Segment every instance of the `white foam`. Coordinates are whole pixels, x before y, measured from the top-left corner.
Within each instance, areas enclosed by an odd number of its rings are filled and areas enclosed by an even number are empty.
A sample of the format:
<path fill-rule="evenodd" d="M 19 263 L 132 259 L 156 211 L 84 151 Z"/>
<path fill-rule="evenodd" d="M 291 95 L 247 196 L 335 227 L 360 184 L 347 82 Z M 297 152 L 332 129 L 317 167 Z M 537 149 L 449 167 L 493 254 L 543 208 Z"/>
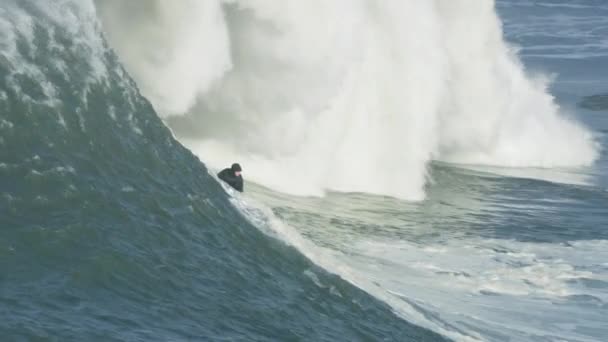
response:
<path fill-rule="evenodd" d="M 519 167 L 548 167 L 589 165 L 598 155 L 591 133 L 561 113 L 546 89 L 547 79 L 526 74 L 514 50 L 503 41 L 501 26 L 492 1 L 442 0 L 406 2 L 402 1 L 280 1 L 262 0 L 200 1 L 133 1 L 128 4 L 114 0 L 96 2 L 110 41 L 145 94 L 163 115 L 190 114 L 201 122 L 198 136 L 188 145 L 210 165 L 218 169 L 237 160 L 243 162 L 248 178 L 277 190 L 298 194 L 323 194 L 326 189 L 384 194 L 407 199 L 423 199 L 427 165 L 432 158 L 461 163 Z"/>
<path fill-rule="evenodd" d="M 552 336 L 556 335 L 574 340 L 585 340 L 585 335 L 562 327 L 558 328 L 554 325 L 566 317 L 573 327 L 594 327 L 601 323 L 601 311 L 588 311 L 575 305 L 554 307 L 579 296 L 593 298 L 604 303 L 608 303 L 608 294 L 605 289 L 581 286 L 581 281 L 596 280 L 606 282 L 607 272 L 596 261 L 605 259 L 608 241 L 582 241 L 565 244 L 529 243 L 507 240 L 497 240 L 477 238 L 459 238 L 443 243 L 422 246 L 406 241 L 363 240 L 353 244 L 345 252 L 349 255 L 348 259 L 342 258 L 351 267 L 364 274 L 386 291 L 438 313 L 447 321 L 466 332 L 470 329 L 508 335 L 515 340 L 529 339 L 535 336 Z"/>
<path fill-rule="evenodd" d="M 183 113 L 193 106 L 198 96 L 207 91 L 214 81 L 223 75 L 231 66 L 226 26 L 225 27 L 220 1 L 198 0 L 166 1 L 160 0 L 130 1 L 126 3 L 121 0 L 101 0 L 95 2 L 103 22 L 108 37 L 121 59 L 132 75 L 136 78 L 141 89 L 152 101 L 159 112 L 165 115 Z"/>
<path fill-rule="evenodd" d="M 7 120 L 3 119 L 1 119 L 0 122 L 0 129 L 9 129 L 9 130 L 13 128 L 14 126 L 15 125 L 11 122 Z"/>

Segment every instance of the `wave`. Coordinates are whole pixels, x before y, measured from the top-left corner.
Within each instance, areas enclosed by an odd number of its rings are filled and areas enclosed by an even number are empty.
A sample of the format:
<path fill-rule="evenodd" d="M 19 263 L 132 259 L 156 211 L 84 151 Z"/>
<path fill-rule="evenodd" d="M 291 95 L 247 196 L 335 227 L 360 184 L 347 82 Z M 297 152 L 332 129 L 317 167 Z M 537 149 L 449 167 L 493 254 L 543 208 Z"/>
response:
<path fill-rule="evenodd" d="M 252 340 L 336 340 L 379 339 L 429 341 L 443 340 L 442 336 L 412 325 L 410 321 L 457 340 L 513 337 L 553 338 L 534 331 L 501 330 L 507 323 L 499 314 L 483 316 L 456 301 L 473 293 L 481 304 L 499 296 L 537 296 L 542 300 L 563 296 L 564 304 L 606 305 L 601 291 L 573 290 L 575 285 L 605 288 L 604 266 L 591 257 L 605 249 L 605 241 L 580 241 L 559 247 L 495 240 L 511 232 L 495 226 L 503 220 L 530 234 L 526 212 L 539 204 L 520 202 L 522 188 L 539 190 L 530 197 L 545 202 L 561 199 L 562 187 L 531 187 L 525 182 L 504 186 L 499 196 L 515 196 L 512 206 L 524 210 L 515 214 L 501 202 L 492 202 L 483 190 L 495 185 L 450 181 L 429 190 L 429 196 L 441 196 L 435 203 L 409 203 L 362 195 L 337 195 L 340 206 L 330 204 L 331 198 L 281 200 L 281 193 L 266 193 L 280 204 L 272 209 L 252 207 L 236 196 L 231 203 L 200 161 L 176 141 L 138 87 L 161 107 L 142 80 L 132 81 L 102 36 L 97 16 L 111 16 L 117 2 L 7 0 L 0 5 L 0 229 L 0 264 L 3 286 L 0 302 L 8 308 L 0 313 L 0 334 L 8 339 L 131 340 L 247 339 Z M 365 46 L 365 55 L 353 47 L 351 59 L 344 65 L 344 56 L 331 55 L 325 80 L 320 82 L 318 69 L 323 57 L 286 54 L 287 47 L 318 46 L 321 51 L 338 51 L 319 34 L 318 41 L 308 41 L 310 28 L 301 13 L 321 13 L 316 32 L 328 32 L 320 25 L 334 16 L 338 4 L 236 2 L 192 4 L 190 12 L 174 3 L 125 2 L 116 27 L 151 18 L 149 12 L 174 19 L 203 9 L 219 15 L 211 17 L 225 26 L 231 58 L 218 57 L 214 73 L 166 73 L 165 86 L 191 75 L 194 103 L 174 101 L 184 90 L 162 98 L 177 108 L 183 104 L 189 113 L 165 113 L 165 117 L 180 138 L 219 164 L 247 154 L 264 181 L 286 189 L 303 178 L 300 193 L 333 188 L 383 192 L 392 172 L 417 174 L 400 180 L 390 194 L 411 198 L 424 195 L 415 185 L 425 180 L 426 158 L 479 158 L 471 148 L 459 156 L 456 142 L 448 150 L 442 141 L 448 112 L 430 113 L 431 103 L 451 87 L 436 80 L 437 74 L 453 69 L 447 64 L 439 70 L 416 68 L 400 42 L 412 48 L 442 44 L 412 40 L 418 26 L 443 33 L 422 15 L 403 37 L 394 17 L 404 8 L 459 18 L 460 3 L 398 4 L 352 3 L 365 27 L 356 27 L 353 32 L 370 36 L 352 38 L 351 44 Z M 466 240 L 396 242 L 414 225 L 425 237 L 448 225 L 453 235 L 468 224 L 446 206 L 446 202 L 473 216 L 494 240 L 470 238 L 476 231 L 465 232 Z M 580 189 L 575 187 L 572 212 L 561 207 L 543 211 L 565 226 L 575 221 L 578 230 L 601 222 L 603 192 L 590 200 L 594 205 L 580 212 Z M 307 139 L 322 136 L 308 154 L 301 154 L 298 139 L 279 141 L 278 136 L 256 137 L 273 118 L 279 119 L 273 134 L 282 135 L 287 127 L 298 126 Z M 430 132 L 427 143 L 403 151 L 419 154 L 410 166 L 377 151 L 392 153 L 400 136 L 415 141 Z M 244 109 L 249 102 L 269 111 L 260 111 L 260 131 L 237 110 L 223 113 L 231 94 L 244 101 L 233 108 Z M 157 71 L 156 63 L 209 49 L 208 44 L 174 55 L 165 49 L 145 72 Z M 551 112 L 538 121 L 557 130 L 578 127 Z M 259 82 L 263 64 L 270 75 L 258 101 L 244 74 L 251 71 L 251 84 Z M 319 201 L 314 214 L 298 222 L 299 201 Z M 395 163 L 351 170 L 344 162 L 349 155 L 358 163 L 391 160 Z M 425 206 L 432 209 L 421 222 L 403 207 Z M 410 113 L 400 117 L 402 102 L 431 115 L 430 119 Z M 431 96 L 419 90 L 405 70 L 426 81 L 420 87 L 438 89 Z M 602 321 L 601 310 L 582 316 L 574 309 L 566 317 L 591 317 L 592 325 Z M 303 101 L 307 104 L 283 120 L 278 107 L 290 108 Z M 378 241 L 379 226 L 401 233 Z M 300 40 L 284 42 L 287 28 L 301 32 Z M 482 210 L 493 205 L 506 213 L 493 218 Z M 422 132 L 392 125 L 412 120 Z M 352 234 L 357 232 L 373 239 L 354 243 Z M 522 318 L 520 305 L 506 298 L 514 306 L 513 317 Z M 602 334 L 593 328 L 566 336 Z M 431 65 L 446 56 L 429 51 Z M 139 43 L 148 35 L 163 35 L 141 29 Z M 261 45 L 260 58 L 251 60 L 251 52 Z M 291 229 L 288 215 L 303 226 Z M 404 84 L 408 86 L 407 99 L 397 89 Z M 442 223 L 431 233 L 428 220 Z M 438 171 L 452 176 L 457 172 L 445 167 Z M 474 193 L 473 198 L 458 197 L 467 190 Z M 493 322 L 470 320 L 477 314 Z M 285 75 L 273 71 L 277 65 L 284 66 Z M 255 228 L 280 238 L 270 240 Z M 313 130 L 307 126 L 309 117 L 315 117 Z M 448 296 L 434 297 L 436 287 Z M 581 224 L 581 212 L 592 219 Z M 345 254 L 334 246 L 349 245 Z M 415 292 L 430 295 L 423 302 Z M 602 236 L 592 231 L 577 236 Z M 463 296 L 453 296 L 452 284 Z M 343 176 L 343 183 L 326 184 Z M 405 265 L 413 270 L 401 277 Z M 281 21 L 276 17 L 294 11 Z"/>
<path fill-rule="evenodd" d="M 608 110 L 608 94 L 594 94 L 596 95 L 591 95 L 583 97 L 578 104 L 581 107 L 589 110 L 596 111 L 604 111 Z"/>
<path fill-rule="evenodd" d="M 294 249 L 277 240 L 268 238 L 242 217 L 199 159 L 177 142 L 108 48 L 101 34 L 92 2 L 64 0 L 51 1 L 9 0 L 0 2 L 0 274 L 1 282 L 0 336 L 5 340 L 120 341 L 215 340 L 395 340 L 444 341 L 441 336 L 413 325 L 395 316 L 388 306 L 341 279 L 318 268 Z M 334 291 L 321 288 L 316 283 L 330 284 Z"/>

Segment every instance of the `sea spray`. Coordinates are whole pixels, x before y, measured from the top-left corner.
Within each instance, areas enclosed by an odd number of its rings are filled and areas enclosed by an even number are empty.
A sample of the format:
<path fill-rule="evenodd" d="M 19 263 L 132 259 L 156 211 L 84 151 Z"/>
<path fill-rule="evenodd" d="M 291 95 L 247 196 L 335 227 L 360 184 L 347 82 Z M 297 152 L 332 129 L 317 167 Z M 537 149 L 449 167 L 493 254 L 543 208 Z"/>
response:
<path fill-rule="evenodd" d="M 244 165 L 248 179 L 284 192 L 316 196 L 327 190 L 375 193 L 416 200 L 424 198 L 428 164 L 431 160 L 516 167 L 564 167 L 590 165 L 598 154 L 591 133 L 565 116 L 547 91 L 547 82 L 526 72 L 514 49 L 505 42 L 493 1 L 472 2 L 461 0 L 409 1 L 280 1 L 253 0 L 188 2 L 131 1 L 127 13 L 137 13 L 134 21 L 117 2 L 97 2 L 110 43 L 138 82 L 143 92 L 165 116 L 178 137 L 213 167 L 220 168 L 237 159 Z"/>

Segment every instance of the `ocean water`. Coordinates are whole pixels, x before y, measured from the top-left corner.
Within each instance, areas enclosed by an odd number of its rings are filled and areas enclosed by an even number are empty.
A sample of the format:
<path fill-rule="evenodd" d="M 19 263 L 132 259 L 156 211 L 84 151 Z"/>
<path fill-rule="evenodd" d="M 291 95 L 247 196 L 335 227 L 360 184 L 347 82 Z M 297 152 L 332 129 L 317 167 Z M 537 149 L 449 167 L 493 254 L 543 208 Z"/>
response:
<path fill-rule="evenodd" d="M 608 339 L 608 106 L 608 5 L 599 0 L 397 1 L 231 1 L 7 0 L 0 3 L 0 341 L 604 341 Z M 236 160 L 243 163 L 246 193 L 236 193 L 219 183 L 213 173 Z"/>

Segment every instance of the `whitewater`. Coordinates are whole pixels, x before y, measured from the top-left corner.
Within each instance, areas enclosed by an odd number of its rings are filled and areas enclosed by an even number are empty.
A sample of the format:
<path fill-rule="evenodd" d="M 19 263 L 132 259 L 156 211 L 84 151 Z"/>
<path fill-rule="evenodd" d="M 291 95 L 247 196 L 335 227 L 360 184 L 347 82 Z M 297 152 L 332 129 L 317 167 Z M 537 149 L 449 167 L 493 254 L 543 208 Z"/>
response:
<path fill-rule="evenodd" d="M 177 1 L 61 0 L 57 1 L 9 0 L 0 4 L 0 335 L 10 340 L 113 341 L 221 340 L 408 341 L 603 341 L 607 338 L 608 296 L 608 171 L 606 103 L 601 102 L 608 86 L 607 62 L 608 7 L 601 1 L 510 0 L 356 1 L 185 0 Z M 214 173 L 236 161 L 244 165 L 245 194 L 235 193 L 216 178 Z"/>
<path fill-rule="evenodd" d="M 423 199 L 430 160 L 515 167 L 565 167 L 590 165 L 598 155 L 591 133 L 560 110 L 547 90 L 549 79 L 546 75 L 527 73 L 517 55 L 517 48 L 506 44 L 493 1 L 316 1 L 140 1 L 124 6 L 121 1 L 99 1 L 97 5 L 110 42 L 141 89 L 187 145 L 216 169 L 235 159 L 249 166 L 248 178 L 279 191 L 302 195 L 319 195 L 328 190 L 374 193 L 416 200 Z"/>

